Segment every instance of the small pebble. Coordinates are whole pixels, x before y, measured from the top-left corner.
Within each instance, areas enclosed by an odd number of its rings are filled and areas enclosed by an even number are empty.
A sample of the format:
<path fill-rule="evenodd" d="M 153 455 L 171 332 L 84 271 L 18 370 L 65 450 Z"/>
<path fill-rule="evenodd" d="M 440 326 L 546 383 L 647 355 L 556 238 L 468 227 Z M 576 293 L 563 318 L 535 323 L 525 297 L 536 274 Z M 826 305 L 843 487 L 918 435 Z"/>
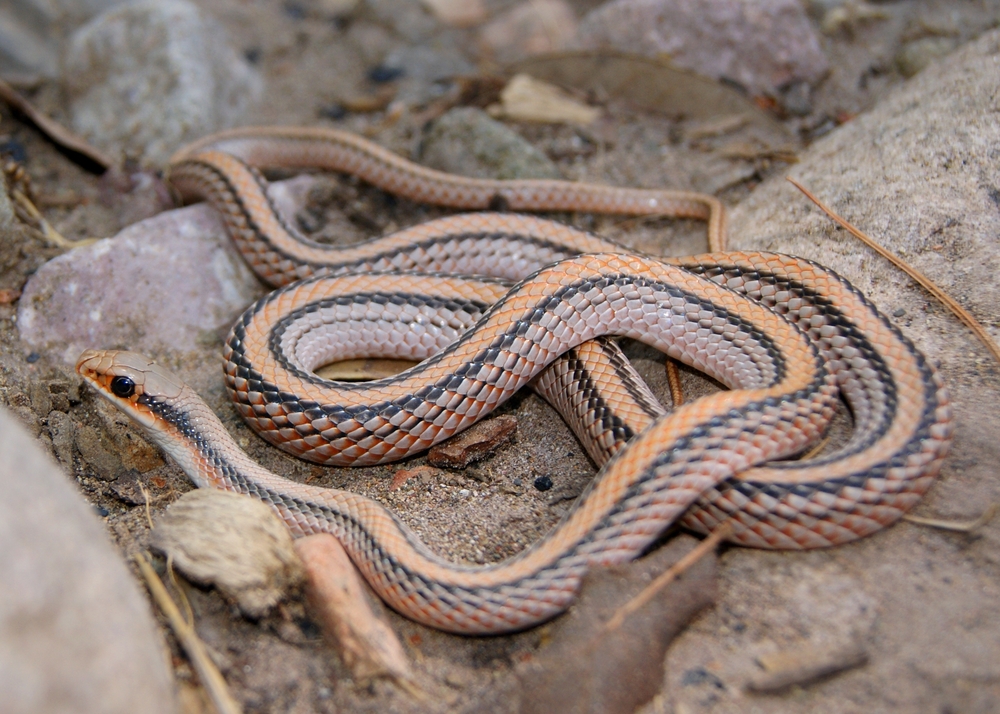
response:
<path fill-rule="evenodd" d="M 463 497 L 467 497 L 469 496 L 471 492 L 467 489 L 462 489 L 459 491 L 459 495 Z"/>
<path fill-rule="evenodd" d="M 333 120 L 338 120 L 343 118 L 348 114 L 348 110 L 340 103 L 334 103 L 321 106 L 317 112 L 320 118 L 323 118 Z"/>
<path fill-rule="evenodd" d="M 368 79 L 375 83 L 384 83 L 396 80 L 405 75 L 405 69 L 400 67 L 391 67 L 383 65 L 379 65 L 368 71 Z"/>
<path fill-rule="evenodd" d="M 36 352 L 32 352 L 26 357 L 26 361 L 30 364 L 37 362 L 40 358 L 40 354 Z"/>
<path fill-rule="evenodd" d="M 101 518 L 106 517 L 111 513 L 102 506 L 98 505 L 94 505 L 94 510 Z"/>
<path fill-rule="evenodd" d="M 27 149 L 21 141 L 12 138 L 0 143 L 0 154 L 7 156 L 13 161 L 20 164 L 25 163 L 28 159 Z"/>
<path fill-rule="evenodd" d="M 895 318 L 903 317 L 906 313 L 905 309 L 901 308 L 898 308 L 892 313 Z"/>
<path fill-rule="evenodd" d="M 546 475 L 537 477 L 534 481 L 534 487 L 538 490 L 543 492 L 548 490 L 552 488 L 553 482 L 551 478 Z"/>
<path fill-rule="evenodd" d="M 518 487 L 522 486 L 523 482 L 522 478 L 517 477 L 519 478 L 514 478 L 512 482 L 514 486 L 518 486 Z"/>

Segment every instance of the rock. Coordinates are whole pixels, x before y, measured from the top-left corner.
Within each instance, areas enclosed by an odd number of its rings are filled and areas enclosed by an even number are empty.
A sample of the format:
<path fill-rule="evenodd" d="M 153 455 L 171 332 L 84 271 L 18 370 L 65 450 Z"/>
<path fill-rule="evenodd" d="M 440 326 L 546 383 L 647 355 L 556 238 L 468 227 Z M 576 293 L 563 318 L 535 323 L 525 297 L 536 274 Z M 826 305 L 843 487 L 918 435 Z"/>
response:
<path fill-rule="evenodd" d="M 389 53 L 378 68 L 379 71 L 398 75 L 398 89 L 395 98 L 409 105 L 423 105 L 443 95 L 449 87 L 444 81 L 459 76 L 475 74 L 475 67 L 466 60 L 457 49 L 452 50 L 442 47 L 432 47 L 416 45 L 396 49 Z"/>
<path fill-rule="evenodd" d="M 115 481 L 124 469 L 122 462 L 115 453 L 113 445 L 107 440 L 94 428 L 88 425 L 84 425 L 76 429 L 74 442 L 80 454 L 84 460 L 92 469 L 92 475 L 103 480 L 110 481 Z"/>
<path fill-rule="evenodd" d="M 897 54 L 894 61 L 897 69 L 904 77 L 912 77 L 922 70 L 933 61 L 945 56 L 955 50 L 958 44 L 956 39 L 951 37 L 924 37 L 904 44 Z"/>
<path fill-rule="evenodd" d="M 9 233 L 20 230 L 20 223 L 16 216 L 14 205 L 9 196 L 7 190 L 6 177 L 0 178 L 0 235 L 6 236 Z"/>
<path fill-rule="evenodd" d="M 425 3 L 417 2 L 400 2 L 396 0 L 365 0 L 363 16 L 392 29 L 396 35 L 412 43 L 418 43 L 426 39 L 438 30 L 439 24 Z"/>
<path fill-rule="evenodd" d="M 994 30 L 930 67 L 891 93 L 875 107 L 822 138 L 805 151 L 790 173 L 833 209 L 928 276 L 978 316 L 1000 315 L 1000 284 L 995 280 L 1000 268 L 994 241 L 1000 233 L 1000 183 L 997 179 L 995 149 L 1000 143 L 1000 123 L 996 120 L 1000 93 L 1000 33 Z M 845 231 L 835 230 L 833 223 L 781 177 L 775 177 L 758 188 L 731 213 L 732 248 L 742 250 L 774 250 L 811 258 L 845 276 L 887 313 L 906 305 L 905 331 L 924 351 L 943 361 L 968 355 L 940 333 L 957 329 L 957 322 L 940 311 L 917 308 L 930 298 L 887 262 L 876 258 Z"/>
<path fill-rule="evenodd" d="M 450 468 L 464 468 L 473 462 L 484 459 L 501 446 L 512 441 L 517 432 L 517 419 L 512 415 L 499 415 L 478 423 L 459 434 L 431 448 L 428 454 L 428 461 L 432 466 Z"/>
<path fill-rule="evenodd" d="M 288 590 L 301 582 L 303 577 L 302 564 L 294 550 L 291 536 L 286 526 L 267 505 L 251 497 L 208 488 L 187 492 L 169 507 L 152 531 L 152 546 L 172 559 L 174 564 L 186 577 L 201 584 L 212 585 L 234 600 L 247 617 L 256 618 L 264 615 L 283 598 Z"/>
<path fill-rule="evenodd" d="M 560 178 L 559 170 L 549 158 L 511 129 L 492 119 L 483 111 L 472 108 L 457 108 L 449 111 L 434 121 L 424 138 L 420 150 L 420 161 L 433 168 L 470 177 L 507 179 L 524 178 Z"/>
<path fill-rule="evenodd" d="M 52 24 L 50 9 L 28 0 L 15 0 L 0 7 L 0 76 L 18 83 L 31 83 L 43 79 L 53 79 L 58 76 L 59 62 L 59 51 L 57 38 L 51 34 Z"/>
<path fill-rule="evenodd" d="M 176 354 L 193 351 L 207 340 L 218 341 L 218 331 L 227 327 L 243 309 L 262 293 L 259 285 L 228 238 L 217 214 L 203 204 L 161 214 L 126 229 L 114 237 L 64 254 L 46 263 L 29 280 L 19 303 L 17 324 L 23 341 L 41 353 L 51 353 L 69 367 L 85 348 L 126 347 L 147 353 Z"/>
<path fill-rule="evenodd" d="M 997 619 L 998 585 L 981 576 L 997 549 L 996 528 L 985 528 L 971 539 L 901 523 L 849 546 L 810 553 L 764 553 L 732 548 L 725 556 L 726 583 L 718 608 L 700 623 L 704 631 L 681 637 L 670 650 L 669 696 L 676 710 L 696 710 L 710 695 L 717 710 L 837 709 L 836 698 L 849 692 L 862 692 L 868 710 L 921 711 L 997 711 L 997 688 L 974 686 L 962 691 L 948 683 L 1000 677 L 1000 643 L 986 623 Z M 995 159 L 1000 140 L 1000 31 L 990 31 L 891 91 L 874 107 L 813 144 L 789 172 L 844 217 L 923 272 L 984 321 L 994 336 L 1000 309 L 999 261 L 996 238 L 1000 233 L 1000 188 Z M 956 442 L 939 479 L 918 507 L 921 514 L 972 519 L 998 498 L 994 474 L 997 457 L 997 366 L 963 326 L 899 271 L 841 230 L 778 175 L 760 185 L 731 214 L 732 250 L 773 250 L 813 259 L 846 277 L 887 315 L 906 308 L 894 322 L 932 362 L 939 364 L 956 411 Z M 823 686 L 778 699 L 747 700 L 740 689 L 759 675 L 761 656 L 807 645 L 831 651 L 856 638 L 868 649 L 869 664 Z M 686 687 L 680 673 L 699 664 L 716 672 L 725 687 Z"/>
<path fill-rule="evenodd" d="M 499 63 L 510 63 L 531 55 L 565 49 L 574 37 L 577 27 L 576 15 L 569 3 L 564 0 L 531 0 L 514 6 L 496 17 L 483 27 L 479 35 L 480 52 L 487 58 Z"/>
<path fill-rule="evenodd" d="M 66 33 L 102 10 L 125 0 L 7 0 L 0 9 L 0 75 L 9 83 L 15 86 L 35 86 L 44 80 L 53 80 L 59 77 L 61 40 Z"/>
<path fill-rule="evenodd" d="M 664 655 L 671 641 L 696 614 L 714 602 L 716 587 L 716 560 L 714 554 L 708 553 L 645 604 L 624 618 L 620 627 L 606 627 L 616 612 L 694 548 L 697 542 L 691 537 L 682 537 L 643 559 L 620 566 L 592 570 L 585 578 L 579 599 L 567 614 L 555 621 L 548 638 L 551 643 L 540 651 L 534 662 L 519 672 L 523 690 L 520 711 L 524 714 L 552 712 L 630 714 L 654 696 L 662 686 Z"/>
<path fill-rule="evenodd" d="M 4 714 L 145 712 L 167 714 L 177 709 L 164 644 L 157 632 L 149 608 L 90 508 L 60 471 L 6 412 L 0 410 L 0 574 L 0 689 Z"/>
<path fill-rule="evenodd" d="M 390 626 L 376 615 L 368 601 L 367 588 L 342 546 L 332 535 L 323 533 L 300 538 L 295 543 L 295 549 L 305 565 L 309 601 L 317 613 L 326 634 L 336 646 L 344 663 L 351 671 L 353 677 L 362 682 L 379 677 L 388 677 L 404 683 L 411 681 L 413 677 L 409 662 L 398 638 Z"/>
<path fill-rule="evenodd" d="M 75 425 L 69 415 L 61 411 L 51 411 L 47 418 L 48 430 L 56 457 L 65 470 L 72 472 L 74 464 L 73 460 L 75 441 Z"/>
<path fill-rule="evenodd" d="M 260 77 L 226 42 L 223 30 L 186 0 L 147 1 L 128 4 L 105 11 L 72 34 L 66 50 L 64 80 L 73 128 L 119 159 L 129 156 L 149 165 L 162 165 L 180 145 L 209 133 L 241 123 L 264 89 Z"/>
<path fill-rule="evenodd" d="M 800 0 L 614 0 L 592 11 L 580 23 L 575 45 L 587 49 L 607 48 L 650 55 L 668 55 L 675 64 L 711 78 L 732 80 L 745 87 L 753 94 L 775 94 L 778 88 L 797 82 L 816 83 L 826 72 L 829 64 L 820 47 L 819 39 Z"/>

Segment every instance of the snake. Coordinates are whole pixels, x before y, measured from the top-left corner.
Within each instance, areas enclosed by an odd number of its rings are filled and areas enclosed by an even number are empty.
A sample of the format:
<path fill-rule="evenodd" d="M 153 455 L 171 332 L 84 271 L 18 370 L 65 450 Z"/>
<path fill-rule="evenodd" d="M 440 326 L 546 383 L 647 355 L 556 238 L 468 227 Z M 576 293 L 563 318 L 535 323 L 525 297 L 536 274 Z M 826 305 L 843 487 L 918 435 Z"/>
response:
<path fill-rule="evenodd" d="M 542 539 L 509 560 L 475 567 L 437 557 L 392 511 L 359 494 L 295 483 L 261 468 L 241 451 L 206 404 L 176 377 L 141 354 L 88 350 L 76 365 L 83 379 L 145 429 L 197 484 L 252 494 L 274 507 L 296 536 L 325 531 L 336 536 L 381 599 L 409 618 L 446 631 L 467 634 L 509 633 L 546 621 L 570 606 L 588 569 L 634 559 L 677 520 L 704 533 L 730 521 L 735 542 L 758 547 L 804 548 L 840 544 L 891 524 L 929 488 L 948 450 L 954 429 L 949 397 L 934 366 L 848 281 L 809 260 L 768 253 L 718 252 L 666 261 L 628 253 L 617 250 L 559 259 L 510 287 L 502 275 L 475 280 L 445 275 L 341 271 L 329 254 L 305 268 L 297 278 L 249 307 L 225 340 L 226 382 L 238 409 L 259 434 L 299 455 L 323 463 L 381 463 L 415 454 L 481 418 L 529 382 L 548 397 L 580 436 L 601 469 L 567 515 Z M 631 336 L 705 373 L 729 388 L 667 412 L 641 387 L 609 336 Z M 472 215 L 512 258 L 576 230 L 530 217 L 484 213 Z M 393 377 L 360 384 L 334 383 L 316 377 L 314 369 L 329 360 L 390 354 L 424 361 Z M 788 461 L 825 432 L 839 392 L 850 407 L 856 427 L 845 445 L 819 457 Z M 402 266 L 434 242 L 428 232 L 422 248 L 371 246 L 343 261 L 370 271 Z M 259 230 L 237 185 L 222 180 L 213 189 L 249 234 Z M 246 243 L 259 256 L 273 249 L 272 237 L 257 235 Z M 448 232 L 471 245 L 483 239 L 479 232 Z M 262 263 L 278 267 L 289 256 L 280 248 Z M 267 197 L 266 183 L 252 170 L 248 174 Z M 183 156 L 190 164 L 205 151 Z"/>

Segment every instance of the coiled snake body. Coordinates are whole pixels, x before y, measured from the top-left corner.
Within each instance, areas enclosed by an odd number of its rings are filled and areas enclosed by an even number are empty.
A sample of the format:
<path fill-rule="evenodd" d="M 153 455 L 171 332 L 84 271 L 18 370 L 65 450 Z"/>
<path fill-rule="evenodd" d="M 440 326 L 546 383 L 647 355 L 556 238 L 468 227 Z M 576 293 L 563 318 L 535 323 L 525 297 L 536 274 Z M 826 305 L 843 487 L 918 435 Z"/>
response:
<path fill-rule="evenodd" d="M 620 247 L 571 228 L 525 216 L 484 213 L 442 219 L 337 255 L 301 240 L 270 206 L 263 178 L 217 146 L 251 157 L 272 138 L 282 139 L 300 153 L 327 140 L 315 133 L 245 130 L 184 152 L 170 172 L 184 193 L 206 195 L 222 212 L 237 243 L 264 278 L 276 284 L 304 278 L 272 293 L 245 311 L 226 341 L 226 383 L 240 412 L 261 436 L 297 455 L 323 463 L 381 463 L 416 453 L 478 420 L 529 381 L 558 408 L 602 469 L 562 522 L 534 546 L 501 563 L 478 566 L 450 563 L 433 554 L 388 509 L 358 494 L 298 484 L 266 471 L 241 452 L 203 401 L 166 371 L 134 353 L 90 351 L 81 356 L 77 370 L 101 393 L 143 426 L 198 484 L 250 493 L 272 505 L 297 535 L 325 531 L 337 535 L 373 588 L 397 611 L 433 627 L 466 634 L 522 630 L 567 608 L 587 568 L 634 558 L 676 519 L 703 532 L 732 521 L 734 541 L 759 547 L 816 547 L 846 542 L 894 522 L 929 487 L 950 445 L 952 425 L 949 401 L 935 370 L 904 336 L 843 278 L 809 261 L 775 254 L 722 252 L 665 261 L 625 253 Z M 630 369 L 609 335 L 630 336 L 706 373 L 730 388 L 666 413 Z M 326 362 L 360 356 L 394 356 L 425 361 L 394 377 L 361 384 L 334 383 L 316 377 L 313 370 Z M 840 449 L 808 460 L 785 461 L 823 434 L 839 390 L 852 411 L 856 430 Z M 510 279 L 538 271 L 512 288 L 500 282 L 435 275 L 354 273 L 393 268 L 476 272 Z M 427 177 L 373 152 L 365 177 L 403 169 L 394 186 Z M 711 203 L 683 196 L 690 211 L 723 226 Z M 352 158 L 366 147 L 351 139 Z M 556 189 L 572 196 L 571 185 L 557 182 Z M 493 181 L 486 189 L 498 194 L 505 186 Z M 449 176 L 446 188 L 469 180 Z"/>

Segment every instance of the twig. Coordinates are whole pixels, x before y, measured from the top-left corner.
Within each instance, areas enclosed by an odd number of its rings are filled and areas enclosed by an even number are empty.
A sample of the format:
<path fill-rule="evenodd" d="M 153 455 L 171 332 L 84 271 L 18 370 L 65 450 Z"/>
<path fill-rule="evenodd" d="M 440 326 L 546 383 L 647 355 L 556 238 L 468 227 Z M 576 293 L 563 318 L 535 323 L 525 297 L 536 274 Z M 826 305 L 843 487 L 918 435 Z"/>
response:
<path fill-rule="evenodd" d="M 902 517 L 905 520 L 917 524 L 949 531 L 969 533 L 974 531 L 987 524 L 995 515 L 1000 508 L 1000 504 L 996 503 L 992 503 L 979 517 L 971 521 L 956 521 L 923 517 L 907 514 Z"/>
<path fill-rule="evenodd" d="M 826 436 L 801 457 L 801 460 L 808 460 L 813 458 L 823 451 L 830 441 L 830 437 Z"/>
<path fill-rule="evenodd" d="M 674 408 L 678 408 L 684 404 L 684 394 L 681 379 L 680 372 L 676 362 L 668 357 L 665 362 L 665 373 Z"/>
<path fill-rule="evenodd" d="M 730 524 L 726 523 L 714 531 L 710 536 L 658 577 L 633 598 L 616 610 L 612 616 L 604 625 L 605 632 L 610 633 L 622 625 L 627 617 L 644 606 L 676 578 L 685 572 L 709 552 L 713 551 L 722 540 L 731 534 L 732 528 Z"/>
<path fill-rule="evenodd" d="M 0 99 L 25 116 L 40 130 L 53 141 L 68 150 L 84 157 L 98 166 L 103 170 L 107 170 L 115 165 L 115 161 L 80 137 L 38 110 L 26 99 L 6 82 L 0 79 Z"/>
<path fill-rule="evenodd" d="M 877 243 L 871 238 L 838 215 L 795 179 L 785 177 L 791 183 L 833 220 L 872 249 L 888 260 L 922 286 L 950 310 L 961 321 L 968 326 L 993 356 L 1000 364 L 1000 348 L 983 327 L 973 316 L 932 281 L 900 258 Z"/>
<path fill-rule="evenodd" d="M 98 238 L 87 238 L 75 241 L 71 241 L 63 236 L 50 225 L 30 199 L 21 190 L 15 189 L 10 192 L 11 197 L 20 208 L 27 213 L 30 218 L 37 222 L 46 240 L 57 247 L 70 249 L 81 247 L 95 243 Z"/>
<path fill-rule="evenodd" d="M 241 708 L 232 696 L 224 679 L 216 666 L 209 656 L 203 643 L 192 626 L 185 622 L 179 610 L 143 552 L 134 556 L 136 562 L 154 599 L 166 616 L 177 637 L 188 656 L 199 678 L 220 714 L 241 714 Z"/>

